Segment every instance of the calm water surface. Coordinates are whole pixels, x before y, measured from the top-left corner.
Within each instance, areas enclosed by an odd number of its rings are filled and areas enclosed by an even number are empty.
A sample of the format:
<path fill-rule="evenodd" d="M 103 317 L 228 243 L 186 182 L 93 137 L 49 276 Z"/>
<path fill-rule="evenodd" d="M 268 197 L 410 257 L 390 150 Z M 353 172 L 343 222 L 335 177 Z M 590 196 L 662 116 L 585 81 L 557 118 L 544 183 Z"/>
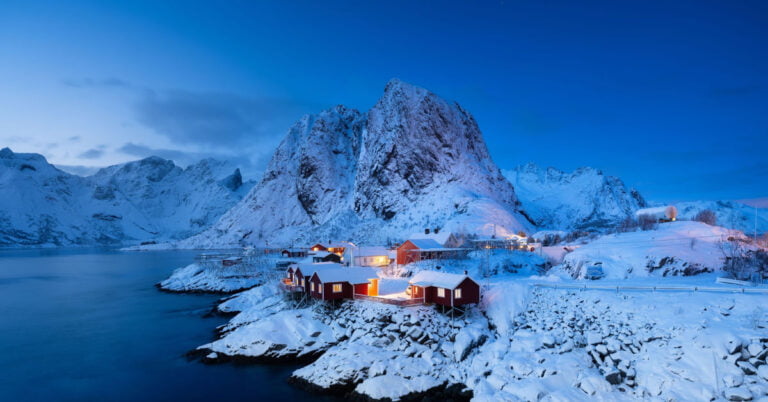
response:
<path fill-rule="evenodd" d="M 292 400 L 317 399 L 286 384 L 286 380 L 297 365 L 207 365 L 185 358 L 186 352 L 213 339 L 215 327 L 226 322 L 226 318 L 207 315 L 219 297 L 214 295 L 171 294 L 158 291 L 153 285 L 168 276 L 173 269 L 188 264 L 196 253 L 185 251 L 155 252 L 123 252 L 108 250 L 0 250 L 0 401 L 101 400 Z"/>

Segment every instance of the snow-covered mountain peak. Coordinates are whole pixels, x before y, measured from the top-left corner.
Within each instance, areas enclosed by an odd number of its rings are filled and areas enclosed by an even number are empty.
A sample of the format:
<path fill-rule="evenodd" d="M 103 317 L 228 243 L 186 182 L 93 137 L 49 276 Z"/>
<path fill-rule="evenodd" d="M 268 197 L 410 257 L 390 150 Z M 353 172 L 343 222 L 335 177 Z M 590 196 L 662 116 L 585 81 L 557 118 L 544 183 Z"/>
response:
<path fill-rule="evenodd" d="M 427 227 L 441 227 L 451 230 L 465 229 L 473 232 L 496 226 L 498 233 L 531 228 L 530 224 L 517 213 L 515 191 L 491 159 L 477 124 L 472 116 L 457 104 L 446 101 L 427 90 L 395 79 L 388 83 L 382 96 L 367 114 L 341 106 L 303 117 L 291 127 L 275 152 L 261 183 L 211 230 L 187 242 L 184 246 L 209 247 L 248 243 L 309 241 L 314 238 L 340 238 L 375 243 L 398 238 Z"/>
<path fill-rule="evenodd" d="M 634 213 L 638 209 L 646 206 L 646 202 L 636 190 L 627 188 L 621 180 L 612 176 L 605 175 L 598 169 L 587 167 L 581 167 L 569 173 L 550 167 L 545 169 L 531 163 L 503 172 L 513 185 L 522 204 L 522 208 L 540 228 L 551 229 L 579 229 L 611 226 Z"/>

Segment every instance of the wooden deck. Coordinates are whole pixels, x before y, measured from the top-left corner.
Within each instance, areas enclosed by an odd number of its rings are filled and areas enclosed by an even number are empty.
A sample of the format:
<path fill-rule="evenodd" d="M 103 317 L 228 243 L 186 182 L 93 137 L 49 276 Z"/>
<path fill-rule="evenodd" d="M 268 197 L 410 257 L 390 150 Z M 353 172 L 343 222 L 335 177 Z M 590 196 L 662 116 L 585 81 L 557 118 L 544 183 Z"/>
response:
<path fill-rule="evenodd" d="M 387 304 L 399 306 L 409 306 L 420 305 L 424 304 L 424 298 L 408 299 L 392 299 L 383 297 L 363 295 L 361 294 L 354 294 L 353 297 L 357 300 L 365 300 L 377 302 Z"/>

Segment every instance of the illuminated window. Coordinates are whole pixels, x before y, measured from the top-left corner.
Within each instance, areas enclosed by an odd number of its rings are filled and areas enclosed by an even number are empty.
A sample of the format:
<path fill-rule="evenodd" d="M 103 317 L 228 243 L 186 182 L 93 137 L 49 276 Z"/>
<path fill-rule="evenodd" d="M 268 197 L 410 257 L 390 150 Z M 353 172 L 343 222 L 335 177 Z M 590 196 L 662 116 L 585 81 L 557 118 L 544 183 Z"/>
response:
<path fill-rule="evenodd" d="M 311 291 L 315 291 L 315 283 L 313 282 L 311 282 L 310 287 Z"/>
<path fill-rule="evenodd" d="M 462 295 L 461 289 L 455 289 L 454 292 L 454 297 L 455 299 L 459 299 L 463 296 Z"/>
<path fill-rule="evenodd" d="M 445 296 L 445 289 L 443 288 L 438 288 L 437 291 L 437 296 L 441 298 L 444 298 Z"/>
<path fill-rule="evenodd" d="M 334 284 L 333 287 L 333 293 L 341 293 L 342 291 L 342 285 L 340 284 Z"/>

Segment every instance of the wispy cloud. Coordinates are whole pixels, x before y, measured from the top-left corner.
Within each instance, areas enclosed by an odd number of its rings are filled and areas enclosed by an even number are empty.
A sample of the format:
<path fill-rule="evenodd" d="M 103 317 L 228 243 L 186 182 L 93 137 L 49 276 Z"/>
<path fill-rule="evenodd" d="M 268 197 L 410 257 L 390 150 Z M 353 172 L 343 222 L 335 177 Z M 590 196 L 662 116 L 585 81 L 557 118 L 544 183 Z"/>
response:
<path fill-rule="evenodd" d="M 78 157 L 82 159 L 97 159 L 103 156 L 105 153 L 106 145 L 100 145 L 100 146 L 93 148 L 87 150 L 79 154 Z"/>
<path fill-rule="evenodd" d="M 197 92 L 178 90 L 162 91 L 148 91 L 137 101 L 134 108 L 138 122 L 160 135 L 180 144 L 193 144 L 222 148 L 255 145 L 266 140 L 271 142 L 285 131 L 293 121 L 299 118 L 303 112 L 304 106 L 296 103 L 280 99 L 252 98 L 229 93 Z"/>

